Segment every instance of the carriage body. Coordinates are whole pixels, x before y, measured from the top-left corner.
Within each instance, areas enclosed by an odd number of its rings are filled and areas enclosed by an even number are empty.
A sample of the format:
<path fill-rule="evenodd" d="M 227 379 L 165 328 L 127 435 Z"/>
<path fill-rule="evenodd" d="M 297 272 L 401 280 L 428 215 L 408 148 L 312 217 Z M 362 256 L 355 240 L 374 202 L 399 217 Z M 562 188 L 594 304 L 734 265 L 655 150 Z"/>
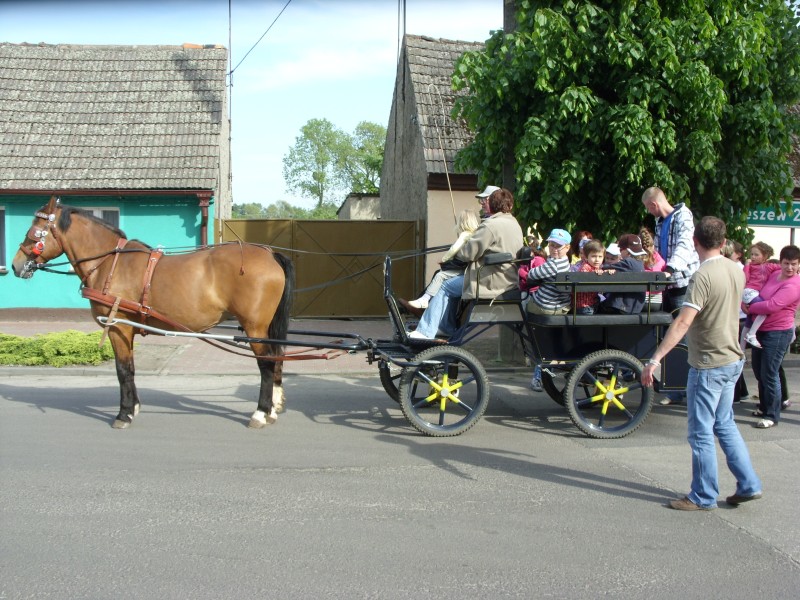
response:
<path fill-rule="evenodd" d="M 590 315 L 569 314 L 554 316 L 533 315 L 526 311 L 524 298 L 516 290 L 491 300 L 480 298 L 465 305 L 459 330 L 445 343 L 438 341 L 408 339 L 407 326 L 391 289 L 391 261 L 387 258 L 385 296 L 396 339 L 410 352 L 417 351 L 405 375 L 400 376 L 399 400 L 406 416 L 416 428 L 430 435 L 456 435 L 468 429 L 482 415 L 489 398 L 488 376 L 479 361 L 461 346 L 495 326 L 508 327 L 518 337 L 526 357 L 542 367 L 545 390 L 556 402 L 566 406 L 574 423 L 589 436 L 600 438 L 618 438 L 629 434 L 643 423 L 652 408 L 654 389 L 641 386 L 642 362 L 651 357 L 672 321 L 672 314 L 648 309 L 637 315 L 598 314 Z M 557 275 L 556 285 L 573 295 L 583 292 L 662 291 L 670 282 L 664 273 L 643 272 L 598 276 L 593 273 L 566 273 Z M 437 394 L 435 382 L 428 381 L 435 369 L 424 364 L 425 360 L 442 363 L 438 372 L 445 373 L 448 365 L 461 365 L 469 372 L 468 379 L 482 389 L 483 398 L 476 393 L 471 400 L 476 405 L 465 407 L 462 397 L 457 399 L 453 416 L 442 415 L 450 405 Z M 659 392 L 685 390 L 688 373 L 686 345 L 678 344 L 664 360 L 654 388 Z M 492 263 L 512 261 L 512 256 L 497 256 Z"/>

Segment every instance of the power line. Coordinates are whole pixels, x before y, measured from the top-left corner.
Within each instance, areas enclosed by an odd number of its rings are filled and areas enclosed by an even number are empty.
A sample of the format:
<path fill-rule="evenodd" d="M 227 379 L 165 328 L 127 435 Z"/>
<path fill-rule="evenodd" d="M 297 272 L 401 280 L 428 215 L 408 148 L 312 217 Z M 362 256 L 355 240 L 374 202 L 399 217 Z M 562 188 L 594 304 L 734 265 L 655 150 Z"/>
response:
<path fill-rule="evenodd" d="M 242 63 L 252 51 L 260 42 L 266 35 L 274 25 L 291 2 L 293 0 L 288 0 L 284 6 L 267 29 L 261 36 L 253 45 L 235 67 L 232 68 L 228 74 L 230 76 Z"/>

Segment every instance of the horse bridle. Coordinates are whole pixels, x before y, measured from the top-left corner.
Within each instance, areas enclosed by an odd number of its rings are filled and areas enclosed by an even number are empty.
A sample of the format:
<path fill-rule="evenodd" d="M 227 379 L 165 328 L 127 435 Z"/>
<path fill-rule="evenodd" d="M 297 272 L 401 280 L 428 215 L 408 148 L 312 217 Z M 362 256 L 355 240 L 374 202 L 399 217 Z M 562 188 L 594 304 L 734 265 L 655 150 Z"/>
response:
<path fill-rule="evenodd" d="M 56 219 L 55 213 L 36 212 L 35 216 L 46 221 L 46 227 L 40 227 L 35 223 L 31 226 L 26 234 L 26 240 L 34 242 L 31 247 L 27 247 L 24 242 L 19 245 L 20 250 L 29 258 L 24 267 L 26 271 L 34 270 L 34 265 L 40 265 L 48 262 L 41 256 L 45 249 L 46 242 L 48 238 L 53 240 L 59 247 L 58 255 L 63 254 L 63 247 L 56 234 L 57 228 L 55 223 Z"/>

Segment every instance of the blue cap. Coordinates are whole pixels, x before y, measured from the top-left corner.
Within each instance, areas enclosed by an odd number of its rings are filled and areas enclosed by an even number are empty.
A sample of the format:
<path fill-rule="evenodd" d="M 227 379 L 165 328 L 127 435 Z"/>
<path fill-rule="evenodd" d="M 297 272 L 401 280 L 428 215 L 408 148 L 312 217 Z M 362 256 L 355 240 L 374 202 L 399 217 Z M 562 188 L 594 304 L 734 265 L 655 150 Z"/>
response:
<path fill-rule="evenodd" d="M 553 229 L 547 238 L 547 241 L 553 241 L 558 243 L 562 245 L 571 244 L 571 235 L 566 230 L 562 229 Z"/>

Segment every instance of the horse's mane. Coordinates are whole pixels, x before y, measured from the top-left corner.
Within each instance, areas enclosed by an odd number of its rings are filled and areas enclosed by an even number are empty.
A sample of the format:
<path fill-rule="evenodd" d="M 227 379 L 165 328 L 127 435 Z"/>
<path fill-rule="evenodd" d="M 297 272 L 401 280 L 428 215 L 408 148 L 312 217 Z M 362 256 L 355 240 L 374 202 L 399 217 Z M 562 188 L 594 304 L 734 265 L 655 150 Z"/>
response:
<path fill-rule="evenodd" d="M 95 216 L 91 213 L 85 210 L 72 206 L 61 204 L 61 213 L 58 222 L 58 227 L 62 232 L 67 232 L 72 222 L 72 215 L 77 214 L 97 224 L 101 225 L 115 234 L 123 238 L 128 238 L 123 231 L 111 225 L 105 221 Z"/>

